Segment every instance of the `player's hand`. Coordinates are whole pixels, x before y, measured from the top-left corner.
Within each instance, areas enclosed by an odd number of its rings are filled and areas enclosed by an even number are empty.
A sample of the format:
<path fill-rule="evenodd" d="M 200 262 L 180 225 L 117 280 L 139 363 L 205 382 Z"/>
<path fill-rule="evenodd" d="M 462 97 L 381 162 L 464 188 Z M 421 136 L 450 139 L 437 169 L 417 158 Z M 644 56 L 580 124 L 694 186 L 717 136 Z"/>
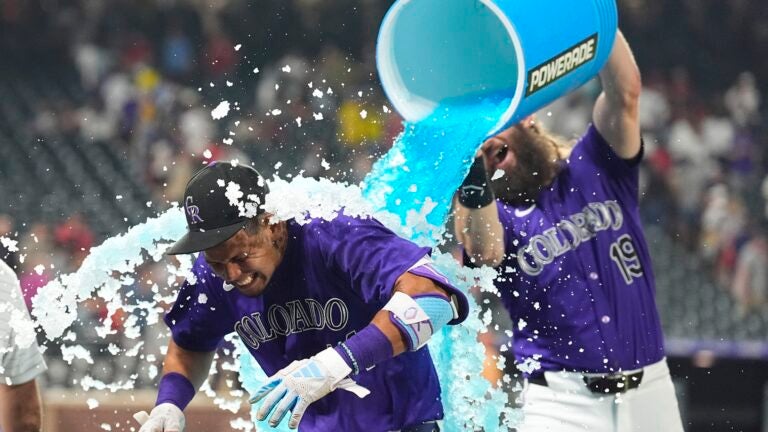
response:
<path fill-rule="evenodd" d="M 185 418 L 183 412 L 177 407 L 170 403 L 162 403 L 154 408 L 148 416 L 144 411 L 134 414 L 134 418 L 142 425 L 138 432 L 183 432 L 185 425 Z"/>
<path fill-rule="evenodd" d="M 264 399 L 263 403 L 257 412 L 257 419 L 262 421 L 275 409 L 269 420 L 270 426 L 276 427 L 288 411 L 292 412 L 287 426 L 292 429 L 297 428 L 308 406 L 338 388 L 346 389 L 361 398 L 367 396 L 370 392 L 347 377 L 353 371 L 342 358 L 332 347 L 327 349 L 310 358 L 294 362 L 270 378 L 266 384 L 260 388 L 250 400 L 252 404 Z"/>

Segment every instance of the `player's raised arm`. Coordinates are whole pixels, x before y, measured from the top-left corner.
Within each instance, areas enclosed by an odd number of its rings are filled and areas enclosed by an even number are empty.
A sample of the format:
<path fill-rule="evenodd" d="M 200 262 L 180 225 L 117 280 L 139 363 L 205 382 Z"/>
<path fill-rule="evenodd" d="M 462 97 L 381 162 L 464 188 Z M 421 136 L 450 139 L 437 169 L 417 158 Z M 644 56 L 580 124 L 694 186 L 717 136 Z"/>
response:
<path fill-rule="evenodd" d="M 505 248 L 502 224 L 499 219 L 498 212 L 493 191 L 490 186 L 485 163 L 483 156 L 478 156 L 473 164 L 468 175 L 459 190 L 454 223 L 455 236 L 464 246 L 466 253 L 476 266 L 486 265 L 497 267 L 503 261 Z"/>
<path fill-rule="evenodd" d="M 593 116 L 595 127 L 611 146 L 618 156 L 625 159 L 631 159 L 639 154 L 641 147 L 641 142 L 639 120 L 639 99 L 642 88 L 640 73 L 630 48 L 620 30 L 617 34 L 612 52 L 606 64 L 600 72 L 600 79 L 603 87 L 603 91 L 598 98 L 594 107 Z"/>
<path fill-rule="evenodd" d="M 151 412 L 147 418 L 142 412 L 136 415 L 137 420 L 143 424 L 139 432 L 180 432 L 184 430 L 185 422 L 183 411 L 194 397 L 198 389 L 207 377 L 215 352 L 196 352 L 183 349 L 172 340 L 168 344 L 168 351 L 164 361 L 163 375 L 158 386 L 158 395 L 155 408 Z"/>

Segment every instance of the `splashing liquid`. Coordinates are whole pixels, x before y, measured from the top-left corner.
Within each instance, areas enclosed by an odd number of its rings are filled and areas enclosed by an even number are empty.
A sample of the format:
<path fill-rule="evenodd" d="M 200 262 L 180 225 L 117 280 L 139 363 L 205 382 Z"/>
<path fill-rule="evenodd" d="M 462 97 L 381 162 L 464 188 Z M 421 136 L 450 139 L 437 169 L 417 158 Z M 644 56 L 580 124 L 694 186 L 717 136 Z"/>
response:
<path fill-rule="evenodd" d="M 442 104 L 428 117 L 416 123 L 406 122 L 404 132 L 398 137 L 390 151 L 374 164 L 372 171 L 366 177 L 362 184 L 364 196 L 369 199 L 376 209 L 386 210 L 400 217 L 403 225 L 410 226 L 417 220 L 416 216 L 426 216 L 426 221 L 436 229 L 412 227 L 417 231 L 411 240 L 420 244 L 434 246 L 439 242 L 454 194 L 467 174 L 479 146 L 499 120 L 510 103 L 510 99 L 503 96 L 488 96 L 479 101 L 477 97 L 451 100 Z"/>
<path fill-rule="evenodd" d="M 468 99 L 450 101 L 441 105 L 428 117 L 418 123 L 406 123 L 404 132 L 398 138 L 389 152 L 377 162 L 362 184 L 363 192 L 377 210 L 384 210 L 399 216 L 402 224 L 412 229 L 411 240 L 423 245 L 436 246 L 442 236 L 454 194 L 468 172 L 479 146 L 501 117 L 510 103 L 510 99 L 500 96 L 491 96 L 479 101 Z M 472 309 L 467 320 L 459 327 L 445 329 L 431 341 L 429 347 L 440 379 L 445 416 L 443 427 L 446 432 L 482 429 L 487 431 L 500 429 L 500 417 L 508 424 L 516 420 L 517 414 L 505 407 L 507 396 L 502 391 L 493 389 L 480 374 L 484 360 L 484 347 L 477 342 L 477 334 L 485 328 L 479 316 L 479 309 L 469 293 L 476 276 L 466 269 L 457 271 L 457 265 L 450 255 L 434 256 L 437 267 L 469 296 Z M 483 285 L 492 291 L 495 272 L 485 273 Z"/>

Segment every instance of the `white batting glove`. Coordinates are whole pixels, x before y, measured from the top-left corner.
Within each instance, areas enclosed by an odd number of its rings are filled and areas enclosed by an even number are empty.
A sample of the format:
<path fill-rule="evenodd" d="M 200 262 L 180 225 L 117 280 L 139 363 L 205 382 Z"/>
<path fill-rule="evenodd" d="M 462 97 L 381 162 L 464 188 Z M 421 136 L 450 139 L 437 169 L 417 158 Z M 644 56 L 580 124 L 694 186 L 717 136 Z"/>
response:
<path fill-rule="evenodd" d="M 368 395 L 370 391 L 356 383 L 347 377 L 352 371 L 343 358 L 331 347 L 310 358 L 294 362 L 270 378 L 266 384 L 260 388 L 250 400 L 252 404 L 264 399 L 262 406 L 257 410 L 257 420 L 263 420 L 275 409 L 269 420 L 270 426 L 276 427 L 288 411 L 292 411 L 288 424 L 289 428 L 293 429 L 297 428 L 308 406 L 338 388 L 349 391 L 362 398 Z"/>
<path fill-rule="evenodd" d="M 185 425 L 185 418 L 183 413 L 176 405 L 169 403 L 161 403 L 154 408 L 149 415 L 143 411 L 132 415 L 142 426 L 138 432 L 183 432 Z"/>

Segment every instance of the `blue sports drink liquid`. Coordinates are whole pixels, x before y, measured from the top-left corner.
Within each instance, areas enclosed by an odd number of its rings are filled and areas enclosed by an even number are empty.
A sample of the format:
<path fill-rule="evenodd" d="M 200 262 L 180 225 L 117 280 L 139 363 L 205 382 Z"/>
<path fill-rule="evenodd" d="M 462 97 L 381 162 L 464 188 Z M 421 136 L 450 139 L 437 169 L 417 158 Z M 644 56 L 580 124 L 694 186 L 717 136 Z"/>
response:
<path fill-rule="evenodd" d="M 459 99 L 445 102 L 429 116 L 416 123 L 406 122 L 404 131 L 396 140 L 391 150 L 374 164 L 372 171 L 367 175 L 363 183 L 363 191 L 366 198 L 374 204 L 375 208 L 384 209 L 399 216 L 402 223 L 413 228 L 413 240 L 421 244 L 434 246 L 439 239 L 450 208 L 452 198 L 474 159 L 477 148 L 509 104 L 509 99 L 502 94 L 479 99 Z M 426 216 L 427 225 L 415 227 L 419 215 Z"/>

